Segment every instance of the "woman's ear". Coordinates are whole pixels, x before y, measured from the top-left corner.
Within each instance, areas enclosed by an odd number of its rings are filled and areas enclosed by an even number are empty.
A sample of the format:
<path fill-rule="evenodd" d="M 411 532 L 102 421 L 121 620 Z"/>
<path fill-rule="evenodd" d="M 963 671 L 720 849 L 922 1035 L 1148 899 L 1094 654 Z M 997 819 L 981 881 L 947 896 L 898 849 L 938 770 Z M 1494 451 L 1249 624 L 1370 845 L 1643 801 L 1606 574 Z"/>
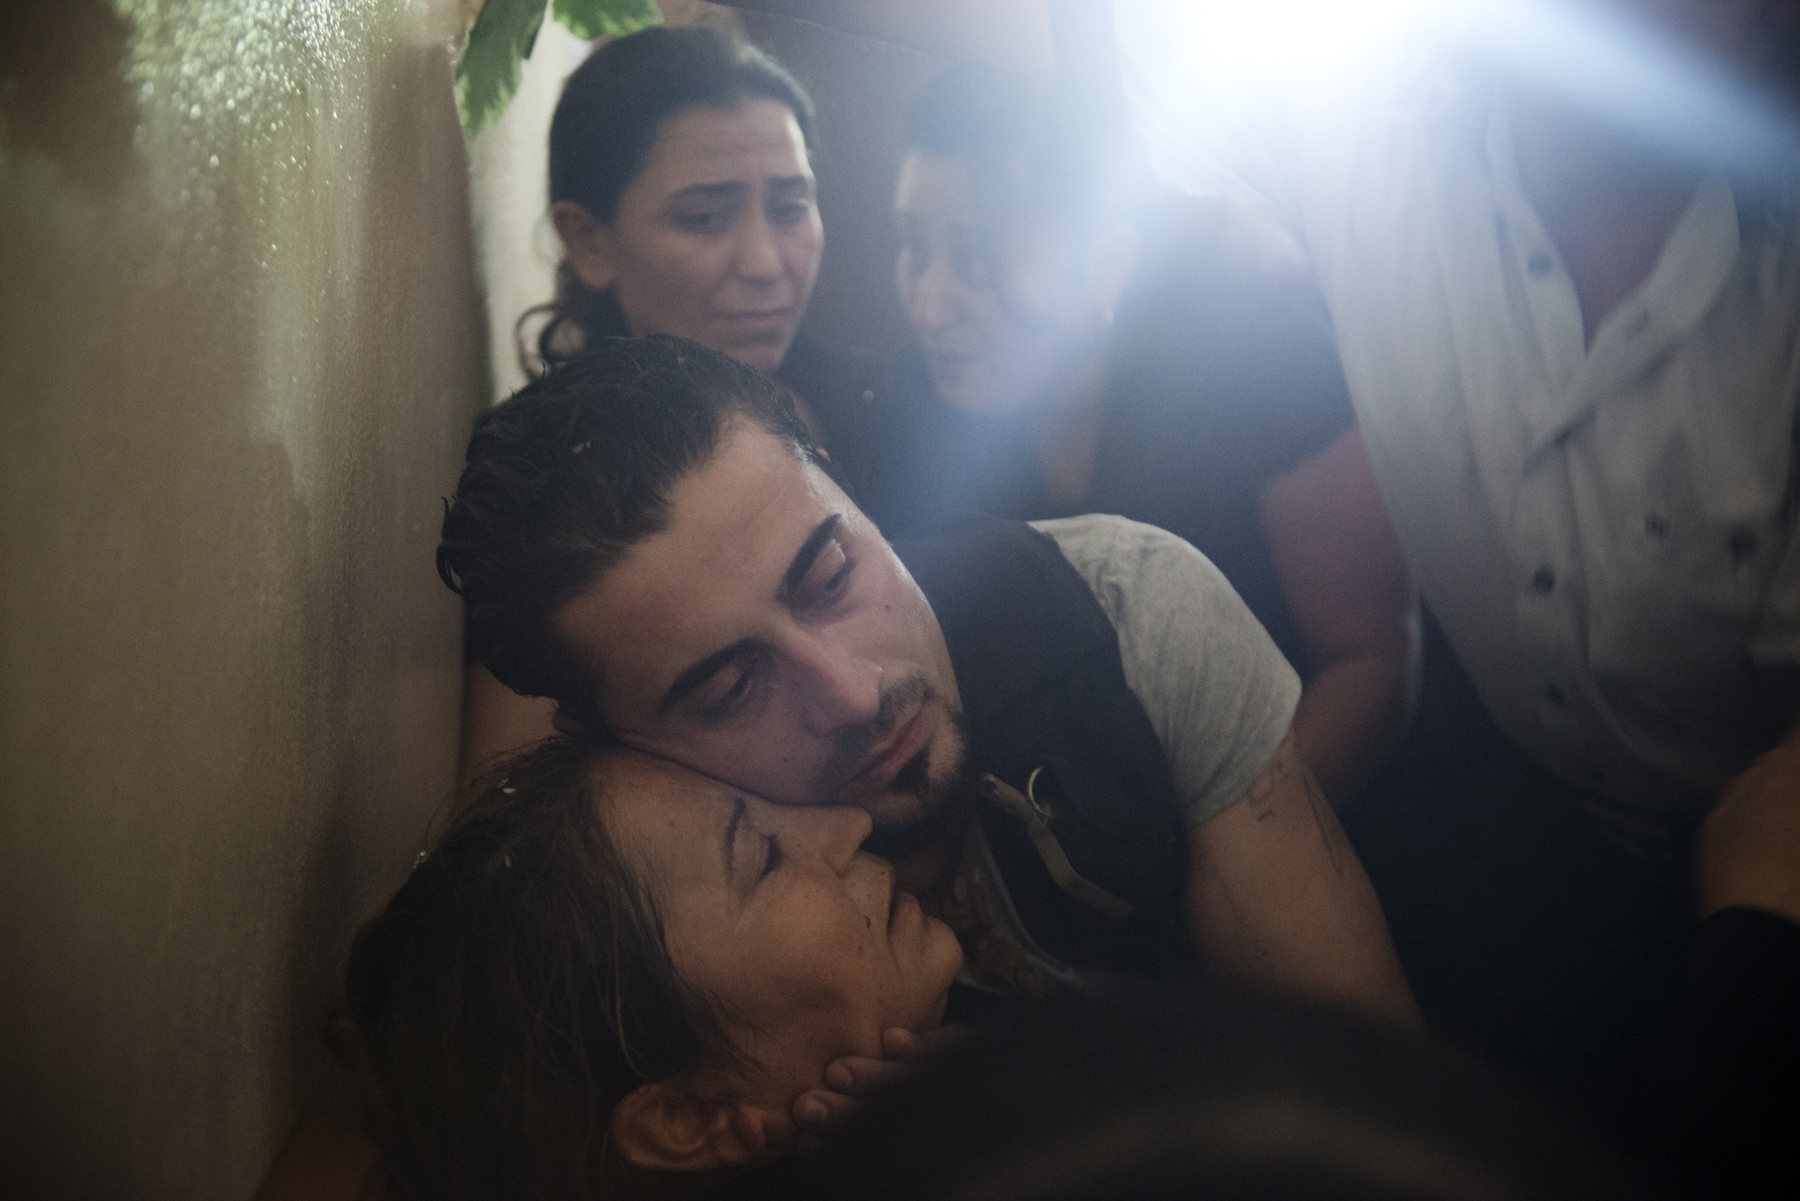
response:
<path fill-rule="evenodd" d="M 611 288 L 616 281 L 617 273 L 613 257 L 610 231 L 583 206 L 575 201 L 563 200 L 555 202 L 551 210 L 552 220 L 568 258 L 582 282 L 590 288 L 600 292 Z"/>
<path fill-rule="evenodd" d="M 697 1096 L 672 1081 L 642 1085 L 618 1103 L 612 1119 L 612 1139 L 627 1161 L 638 1167 L 655 1171 L 692 1172 L 739 1167 L 762 1161 L 768 1150 L 767 1113 L 739 1102 Z"/>
<path fill-rule="evenodd" d="M 1087 271 L 1089 294 L 1103 325 L 1111 325 L 1119 299 L 1135 273 L 1140 260 L 1141 246 L 1139 233 L 1133 225 L 1120 223 L 1104 230 L 1094 239 L 1088 254 Z"/>

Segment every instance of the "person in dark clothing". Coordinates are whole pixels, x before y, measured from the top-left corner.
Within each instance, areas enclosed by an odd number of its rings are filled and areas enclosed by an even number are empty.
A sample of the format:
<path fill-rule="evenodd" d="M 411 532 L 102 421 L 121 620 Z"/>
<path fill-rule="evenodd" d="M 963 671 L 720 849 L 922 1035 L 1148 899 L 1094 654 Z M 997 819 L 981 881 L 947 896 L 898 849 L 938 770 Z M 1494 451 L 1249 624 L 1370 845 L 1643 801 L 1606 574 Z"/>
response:
<path fill-rule="evenodd" d="M 1230 202 L 1169 196 L 1146 201 L 1119 134 L 1065 96 L 1043 95 L 1014 80 L 958 69 L 941 78 L 914 106 L 896 201 L 901 243 L 896 279 L 918 342 L 900 358 L 857 430 L 833 451 L 865 510 L 890 537 L 926 527 L 943 511 L 970 509 L 1023 520 L 1102 511 L 1157 525 L 1193 543 L 1223 571 L 1308 683 L 1296 729 L 1309 764 L 1334 797 L 1353 789 L 1404 714 L 1411 640 L 1411 585 L 1367 472 L 1323 303 L 1298 269 L 1295 250 L 1254 213 Z"/>
<path fill-rule="evenodd" d="M 810 423 L 842 406 L 838 391 L 860 396 L 872 376 L 873 359 L 829 350 L 798 333 L 819 267 L 823 240 L 812 169 L 814 110 L 806 91 L 778 63 L 755 47 L 709 28 L 653 28 L 600 46 L 568 79 L 551 124 L 549 184 L 552 217 L 566 255 L 557 268 L 557 298 L 531 313 L 549 318 L 535 337 L 535 367 L 560 362 L 600 338 L 668 333 L 690 338 L 780 379 L 798 392 Z"/>
<path fill-rule="evenodd" d="M 1354 425 L 1322 308 L 1300 281 L 1275 279 L 1250 248 L 1234 244 L 1233 211 L 1223 203 L 1170 196 L 1145 239 L 1159 247 L 1155 262 L 1141 263 L 1121 298 L 1104 354 L 1105 393 L 1085 491 L 1059 493 L 1045 468 L 1037 435 L 1045 416 L 1030 405 L 998 411 L 963 408 L 944 400 L 933 383 L 929 356 L 917 345 L 904 352 L 876 405 L 886 454 L 849 467 L 861 501 L 884 531 L 896 536 L 929 526 L 939 512 L 967 509 L 1020 520 L 1112 512 L 1164 528 L 1197 546 L 1222 570 L 1303 676 L 1315 668 L 1315 657 L 1285 600 L 1259 510 L 1263 484 L 1318 454 Z"/>

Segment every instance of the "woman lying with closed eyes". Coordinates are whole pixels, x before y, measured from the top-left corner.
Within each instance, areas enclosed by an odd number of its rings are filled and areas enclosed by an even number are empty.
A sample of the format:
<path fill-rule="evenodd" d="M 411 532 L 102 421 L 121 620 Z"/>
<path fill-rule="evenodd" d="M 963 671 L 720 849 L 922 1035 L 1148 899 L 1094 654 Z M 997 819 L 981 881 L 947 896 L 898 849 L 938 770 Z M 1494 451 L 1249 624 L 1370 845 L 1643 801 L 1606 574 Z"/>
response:
<path fill-rule="evenodd" d="M 511 764 L 479 793 L 388 905 L 360 934 L 350 957 L 345 1034 L 374 1100 L 393 1185 L 403 1194 L 434 1198 L 581 1197 L 663 1193 L 657 1173 L 723 1174 L 791 1151 L 798 1139 L 789 1111 L 798 1094 L 821 1086 L 825 1065 L 843 1055 L 879 1056 L 884 1029 L 935 1029 L 963 957 L 954 934 L 895 886 L 889 865 L 858 850 L 871 825 L 862 809 L 779 807 L 639 753 L 553 742 Z"/>

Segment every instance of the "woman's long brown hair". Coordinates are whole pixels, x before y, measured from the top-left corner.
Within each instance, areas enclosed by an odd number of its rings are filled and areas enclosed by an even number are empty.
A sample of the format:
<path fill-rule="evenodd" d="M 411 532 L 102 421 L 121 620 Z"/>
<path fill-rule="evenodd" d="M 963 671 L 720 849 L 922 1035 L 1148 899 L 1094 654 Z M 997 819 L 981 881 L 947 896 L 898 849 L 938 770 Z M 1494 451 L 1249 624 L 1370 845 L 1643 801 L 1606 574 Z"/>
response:
<path fill-rule="evenodd" d="M 617 1101 L 643 1083 L 674 1078 L 700 1064 L 736 1057 L 716 1006 L 684 984 L 671 962 L 654 905 L 601 819 L 604 757 L 619 753 L 558 738 L 507 764 L 487 778 L 382 913 L 362 928 L 352 949 L 347 974 L 347 1010 L 335 1027 L 372 1099 L 376 1129 L 397 1191 L 433 1200 L 610 1197 L 630 1174 L 608 1151 L 608 1130 Z"/>

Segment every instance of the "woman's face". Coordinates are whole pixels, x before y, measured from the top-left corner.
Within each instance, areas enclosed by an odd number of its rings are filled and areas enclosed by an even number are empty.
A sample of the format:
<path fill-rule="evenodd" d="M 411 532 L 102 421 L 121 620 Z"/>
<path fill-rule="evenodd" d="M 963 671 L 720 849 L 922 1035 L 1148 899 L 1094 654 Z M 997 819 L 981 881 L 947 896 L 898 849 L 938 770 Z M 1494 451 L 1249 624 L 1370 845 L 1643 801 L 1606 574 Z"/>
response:
<path fill-rule="evenodd" d="M 768 373 L 780 364 L 805 312 L 820 263 L 823 235 L 804 138 L 790 109 L 773 99 L 748 99 L 734 108 L 694 106 L 664 119 L 642 170 L 623 193 L 613 222 L 598 223 L 570 200 L 556 205 L 555 222 L 576 271 L 590 288 L 614 290 L 633 335 L 670 334 L 690 338 Z"/>
<path fill-rule="evenodd" d="M 1019 407 L 1043 392 L 1098 323 L 1096 302 L 1084 287 L 1062 232 L 1050 220 L 997 220 L 981 211 L 964 168 L 953 160 L 914 150 L 903 161 L 894 201 L 901 243 L 896 266 L 896 284 L 910 323 L 923 348 L 938 394 L 955 407 L 973 411 L 999 411 Z"/>
<path fill-rule="evenodd" d="M 923 914 L 912 895 L 897 890 L 888 864 L 857 849 L 872 827 L 867 812 L 859 808 L 777 806 L 661 761 L 633 756 L 612 762 L 604 818 L 616 843 L 639 870 L 662 918 L 671 959 L 682 979 L 723 1004 L 730 1032 L 758 1070 L 753 1086 L 782 1111 L 800 1091 L 821 1086 L 825 1064 L 844 1054 L 880 1056 L 880 1032 L 895 1025 L 920 1032 L 940 1024 L 948 989 L 961 966 L 961 949 L 947 925 Z"/>

